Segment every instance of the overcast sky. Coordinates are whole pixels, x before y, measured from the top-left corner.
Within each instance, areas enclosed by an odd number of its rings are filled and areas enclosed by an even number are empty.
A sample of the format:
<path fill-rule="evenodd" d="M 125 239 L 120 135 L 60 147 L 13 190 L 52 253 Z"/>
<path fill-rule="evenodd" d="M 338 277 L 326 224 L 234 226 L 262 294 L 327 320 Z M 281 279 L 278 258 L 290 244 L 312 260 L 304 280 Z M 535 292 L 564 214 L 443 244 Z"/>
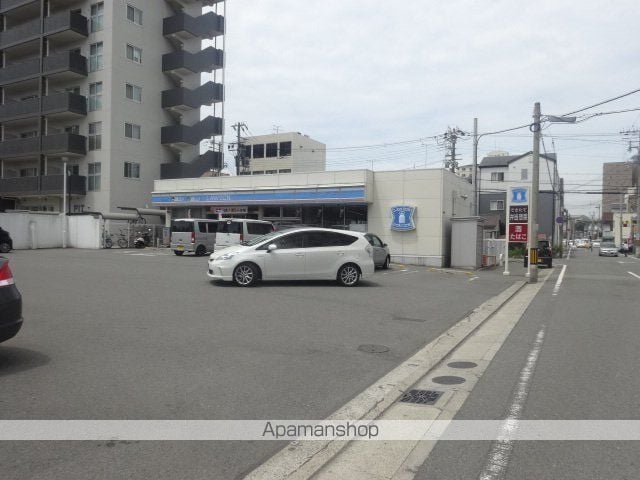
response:
<path fill-rule="evenodd" d="M 480 134 L 529 123 L 535 101 L 541 102 L 543 114 L 560 115 L 640 88 L 639 0 L 540 0 L 534 3 L 514 0 L 414 0 L 399 2 L 372 0 L 227 0 L 225 16 L 227 20 L 225 90 L 226 142 L 232 142 L 235 134 L 230 125 L 240 121 L 246 122 L 250 135 L 298 131 L 326 144 L 328 169 L 366 168 L 393 169 L 442 166 L 444 151 L 437 138 L 451 126 L 472 133 L 474 116 L 478 118 Z M 560 175 L 565 178 L 566 190 L 601 190 L 602 162 L 627 160 L 629 142 L 619 132 L 640 127 L 640 111 L 596 117 L 575 125 L 553 125 L 546 129 L 542 151 L 557 152 Z M 532 150 L 532 135 L 526 130 L 480 138 L 479 159 L 494 149 L 516 154 Z M 595 213 L 600 195 L 568 195 L 566 203 L 571 213 Z M 640 108 L 640 92 L 585 112 L 594 113 Z M 457 143 L 461 165 L 472 162 L 472 140 L 464 138 Z"/>

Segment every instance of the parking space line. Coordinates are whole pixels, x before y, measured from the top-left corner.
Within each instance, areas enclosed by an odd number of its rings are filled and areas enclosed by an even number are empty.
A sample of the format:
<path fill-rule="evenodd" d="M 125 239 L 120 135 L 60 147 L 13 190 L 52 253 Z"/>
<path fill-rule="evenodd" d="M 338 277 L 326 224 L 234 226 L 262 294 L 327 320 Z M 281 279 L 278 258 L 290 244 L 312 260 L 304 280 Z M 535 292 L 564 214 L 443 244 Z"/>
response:
<path fill-rule="evenodd" d="M 629 274 L 639 279 L 640 279 L 640 275 L 638 275 L 632 272 L 628 271 Z"/>

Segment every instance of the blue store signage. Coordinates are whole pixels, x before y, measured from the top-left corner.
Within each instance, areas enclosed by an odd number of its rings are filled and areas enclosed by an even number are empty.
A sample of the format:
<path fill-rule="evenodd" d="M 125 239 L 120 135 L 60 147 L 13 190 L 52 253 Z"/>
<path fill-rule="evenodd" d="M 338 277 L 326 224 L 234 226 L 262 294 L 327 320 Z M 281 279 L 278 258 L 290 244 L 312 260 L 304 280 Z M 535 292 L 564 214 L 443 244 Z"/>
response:
<path fill-rule="evenodd" d="M 395 206 L 391 208 L 392 220 L 391 229 L 398 231 L 410 231 L 416 229 L 413 217 L 415 212 L 416 208 L 411 206 Z"/>
<path fill-rule="evenodd" d="M 528 189 L 523 187 L 519 187 L 515 188 L 511 188 L 511 204 L 528 204 Z"/>

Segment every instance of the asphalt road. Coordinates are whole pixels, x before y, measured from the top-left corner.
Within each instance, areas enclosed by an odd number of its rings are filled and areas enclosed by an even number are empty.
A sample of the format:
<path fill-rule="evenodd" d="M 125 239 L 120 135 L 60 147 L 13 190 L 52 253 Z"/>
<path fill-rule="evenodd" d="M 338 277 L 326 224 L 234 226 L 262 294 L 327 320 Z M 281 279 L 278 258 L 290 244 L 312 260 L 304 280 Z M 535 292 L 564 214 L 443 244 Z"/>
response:
<path fill-rule="evenodd" d="M 330 282 L 266 283 L 250 290 L 208 281 L 205 258 L 179 257 L 152 250 L 97 250 L 65 250 L 12 251 L 8 256 L 24 301 L 24 328 L 15 339 L 0 345 L 0 419 L 317 419 L 326 417 L 479 305 L 512 284 L 515 278 L 503 277 L 500 272 L 454 273 L 425 268 L 396 266 L 389 272 L 380 271 L 360 287 L 347 289 Z M 230 479 L 239 477 L 283 447 L 281 442 L 0 442 L 0 479 Z M 383 354 L 370 354 L 357 350 L 363 344 L 385 345 L 390 350 Z"/>
<path fill-rule="evenodd" d="M 540 329 L 545 327 L 545 335 L 522 414 L 522 420 L 640 420 L 640 349 L 637 342 L 640 337 L 640 280 L 627 272 L 640 275 L 640 261 L 630 258 L 600 258 L 595 250 L 575 250 L 570 259 L 556 263 L 554 274 L 543 288 L 498 353 L 457 415 L 459 420 L 503 419 L 507 417 L 519 376 Z M 640 442 L 604 441 L 528 441 L 515 443 L 506 469 L 491 478 L 550 480 L 569 479 L 636 479 L 640 477 Z M 487 464 L 492 445 L 489 441 L 439 442 L 415 478 L 422 479 L 477 479 Z M 561 267 L 560 263 L 567 263 L 564 279 L 554 296 L 554 290 Z"/>

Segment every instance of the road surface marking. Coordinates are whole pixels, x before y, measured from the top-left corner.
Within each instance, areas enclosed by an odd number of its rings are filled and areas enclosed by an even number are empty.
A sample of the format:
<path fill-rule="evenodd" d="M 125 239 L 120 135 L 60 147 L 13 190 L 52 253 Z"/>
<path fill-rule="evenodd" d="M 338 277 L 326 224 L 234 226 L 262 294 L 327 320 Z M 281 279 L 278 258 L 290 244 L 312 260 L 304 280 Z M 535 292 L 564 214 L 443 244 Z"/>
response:
<path fill-rule="evenodd" d="M 552 295 L 556 296 L 558 294 L 563 280 L 567 265 L 565 264 L 562 269 L 562 270 L 554 287 Z"/>
<path fill-rule="evenodd" d="M 639 279 L 640 279 L 640 275 L 638 275 L 632 272 L 628 271 L 629 274 Z"/>
<path fill-rule="evenodd" d="M 533 346 L 527 358 L 526 364 L 521 371 L 517 386 L 513 395 L 508 416 L 502 427 L 501 432 L 504 439 L 496 441 L 493 445 L 489 455 L 488 461 L 478 480 L 496 480 L 505 478 L 508 464 L 510 459 L 513 448 L 513 441 L 509 435 L 517 430 L 517 423 L 521 416 L 528 394 L 530 384 L 544 339 L 545 329 L 543 326 L 538 333 Z"/>
<path fill-rule="evenodd" d="M 470 281 L 468 282 L 473 281 L 479 278 L 478 276 L 473 276 L 475 277 L 471 277 L 468 281 Z"/>

